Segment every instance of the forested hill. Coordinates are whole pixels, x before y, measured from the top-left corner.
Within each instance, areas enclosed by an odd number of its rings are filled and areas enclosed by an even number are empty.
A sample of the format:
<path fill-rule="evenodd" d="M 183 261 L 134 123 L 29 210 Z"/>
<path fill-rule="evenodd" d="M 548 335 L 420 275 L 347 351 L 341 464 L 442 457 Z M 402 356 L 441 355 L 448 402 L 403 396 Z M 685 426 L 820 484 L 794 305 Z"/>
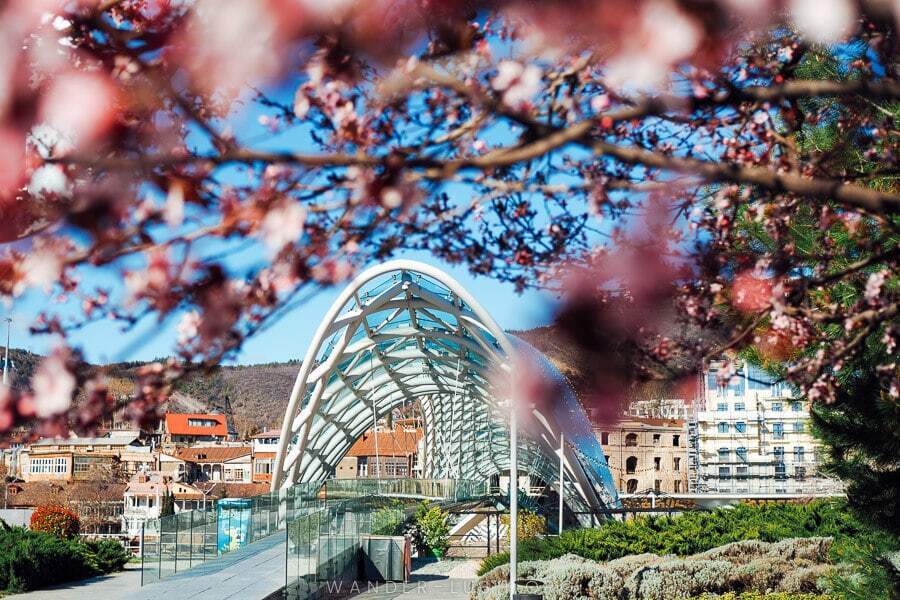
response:
<path fill-rule="evenodd" d="M 192 412 L 214 411 L 232 415 L 236 429 L 241 433 L 274 426 L 279 424 L 300 365 L 298 361 L 240 366 L 225 366 L 214 369 L 211 373 L 194 375 L 179 385 L 176 393 L 170 402 L 169 410 Z M 546 354 L 578 392 L 588 383 L 583 362 L 579 360 L 578 353 L 566 339 L 559 335 L 549 326 L 529 330 L 511 332 Z M 85 370 L 103 369 L 107 375 L 110 388 L 114 393 L 123 395 L 132 393 L 135 370 L 144 362 L 126 362 L 103 366 L 85 365 Z M 42 356 L 23 350 L 11 348 L 11 384 L 26 389 Z"/>

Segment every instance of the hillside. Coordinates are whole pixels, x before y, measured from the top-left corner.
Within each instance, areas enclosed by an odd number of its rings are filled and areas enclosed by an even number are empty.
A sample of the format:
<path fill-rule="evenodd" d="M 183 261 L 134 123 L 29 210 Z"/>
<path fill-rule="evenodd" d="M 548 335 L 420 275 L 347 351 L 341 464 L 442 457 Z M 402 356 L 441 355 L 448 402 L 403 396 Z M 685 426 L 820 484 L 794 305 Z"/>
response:
<path fill-rule="evenodd" d="M 242 433 L 279 425 L 300 365 L 299 361 L 241 366 L 221 366 L 206 374 L 193 375 L 179 385 L 168 406 L 169 410 L 189 412 L 213 411 L 231 415 L 237 432 Z M 577 350 L 575 346 L 551 327 L 541 327 L 523 331 L 511 332 L 544 353 L 564 375 L 582 399 L 589 397 L 596 367 Z M 132 392 L 135 370 L 145 362 L 127 362 L 102 366 L 84 365 L 87 370 L 104 369 L 113 393 L 124 395 Z M 42 356 L 20 349 L 11 349 L 11 382 L 14 387 L 26 389 Z M 666 389 L 645 385 L 631 392 L 644 397 L 666 396 Z"/>

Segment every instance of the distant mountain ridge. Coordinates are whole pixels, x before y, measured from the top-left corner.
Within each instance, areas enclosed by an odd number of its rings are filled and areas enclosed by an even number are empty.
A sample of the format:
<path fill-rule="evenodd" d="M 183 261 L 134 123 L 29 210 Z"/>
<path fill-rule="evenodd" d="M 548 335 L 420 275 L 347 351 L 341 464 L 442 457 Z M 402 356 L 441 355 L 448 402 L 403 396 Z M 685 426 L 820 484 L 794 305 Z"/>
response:
<path fill-rule="evenodd" d="M 300 366 L 300 360 L 262 364 L 218 367 L 208 374 L 194 374 L 179 384 L 168 405 L 167 410 L 189 412 L 217 412 L 230 415 L 239 434 L 260 430 L 279 425 Z M 527 330 L 508 332 L 527 342 L 545 354 L 567 379 L 580 398 L 590 384 L 590 365 L 586 365 L 575 346 L 550 325 Z M 136 369 L 148 362 L 133 361 L 100 366 L 84 365 L 87 370 L 104 369 L 111 391 L 118 395 L 132 394 Z M 25 389 L 29 387 L 31 378 L 43 356 L 24 350 L 11 349 L 11 382 L 14 387 Z"/>

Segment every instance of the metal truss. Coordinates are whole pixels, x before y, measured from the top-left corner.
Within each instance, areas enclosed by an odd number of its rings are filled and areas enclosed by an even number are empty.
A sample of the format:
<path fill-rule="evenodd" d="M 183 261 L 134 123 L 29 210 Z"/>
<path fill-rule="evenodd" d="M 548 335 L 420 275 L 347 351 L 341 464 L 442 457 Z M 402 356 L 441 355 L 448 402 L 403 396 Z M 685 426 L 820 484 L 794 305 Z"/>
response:
<path fill-rule="evenodd" d="M 424 419 L 423 477 L 432 478 L 483 479 L 509 472 L 509 391 L 513 357 L 525 343 L 506 334 L 459 283 L 436 267 L 402 259 L 371 268 L 352 281 L 325 315 L 308 349 L 292 391 L 283 423 L 272 483 L 273 491 L 296 483 L 326 480 L 357 438 L 372 426 L 373 422 L 396 407 L 417 404 Z M 585 461 L 583 448 L 565 447 L 566 500 L 573 510 L 599 509 L 619 503 L 602 451 Z M 558 481 L 559 434 L 564 433 L 567 441 L 579 439 L 569 431 L 571 424 L 531 409 L 538 430 L 519 432 L 519 470 L 548 485 Z M 579 405 L 582 430 L 590 429 Z M 571 421 L 572 406 L 566 406 L 566 420 Z M 570 401 L 575 399 L 566 386 Z"/>

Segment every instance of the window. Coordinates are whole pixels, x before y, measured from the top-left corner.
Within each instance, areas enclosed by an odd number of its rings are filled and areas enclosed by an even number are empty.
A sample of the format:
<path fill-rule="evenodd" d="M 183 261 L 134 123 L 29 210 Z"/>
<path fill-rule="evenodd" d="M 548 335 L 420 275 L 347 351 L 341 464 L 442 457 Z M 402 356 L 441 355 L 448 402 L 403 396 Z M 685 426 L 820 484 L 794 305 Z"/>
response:
<path fill-rule="evenodd" d="M 777 422 L 773 424 L 773 437 L 776 439 L 784 439 L 784 422 Z"/>
<path fill-rule="evenodd" d="M 806 467 L 796 466 L 795 468 L 794 475 L 795 479 L 800 482 L 805 481 L 806 475 Z"/>
<path fill-rule="evenodd" d="M 746 433 L 746 423 L 742 421 L 739 421 L 735 423 L 735 430 L 739 433 Z"/>
<path fill-rule="evenodd" d="M 773 402 L 771 406 L 771 410 L 774 412 L 780 412 L 783 410 L 783 406 L 781 402 Z"/>
<path fill-rule="evenodd" d="M 190 418 L 188 421 L 188 426 L 193 427 L 215 427 L 219 425 L 219 421 L 212 419 Z"/>
<path fill-rule="evenodd" d="M 654 470 L 659 471 L 661 470 L 661 457 L 654 457 Z"/>
<path fill-rule="evenodd" d="M 802 410 L 802 402 L 798 401 L 795 401 L 791 403 L 791 410 L 794 412 L 801 412 Z"/>
<path fill-rule="evenodd" d="M 659 446 L 660 444 L 661 438 L 661 434 L 653 434 L 653 445 L 655 446 Z"/>
<path fill-rule="evenodd" d="M 745 409 L 745 403 L 741 402 L 737 402 L 734 407 L 735 411 L 744 411 Z"/>
<path fill-rule="evenodd" d="M 718 432 L 721 433 L 728 433 L 729 431 L 729 424 L 726 422 L 722 422 L 718 423 Z"/>
<path fill-rule="evenodd" d="M 799 446 L 794 448 L 794 463 L 803 463 L 805 460 L 805 452 L 804 447 Z"/>
<path fill-rule="evenodd" d="M 368 473 L 367 457 L 360 457 L 358 460 L 358 477 L 367 477 Z"/>
<path fill-rule="evenodd" d="M 746 479 L 748 475 L 749 471 L 749 466 L 737 466 L 735 469 L 736 477 L 739 479 Z"/>
<path fill-rule="evenodd" d="M 805 426 L 803 422 L 798 421 L 793 424 L 793 431 L 797 433 L 803 433 L 805 429 Z"/>
<path fill-rule="evenodd" d="M 673 469 L 676 471 L 680 471 L 680 464 L 681 458 L 679 457 L 674 457 L 673 464 Z"/>
<path fill-rule="evenodd" d="M 626 435 L 625 442 L 625 447 L 635 447 L 638 445 L 637 440 L 637 433 L 630 433 Z"/>
<path fill-rule="evenodd" d="M 601 435 L 601 444 L 606 445 L 610 444 L 609 443 L 609 433 L 607 432 L 602 432 Z"/>
<path fill-rule="evenodd" d="M 680 445 L 680 435 L 676 434 L 674 435 L 673 436 L 673 446 L 675 447 L 679 447 Z"/>
<path fill-rule="evenodd" d="M 743 447 L 738 447 L 735 451 L 738 461 L 746 463 L 748 458 L 747 448 Z"/>
<path fill-rule="evenodd" d="M 637 479 L 629 479 L 626 484 L 626 493 L 632 494 L 636 493 L 638 483 Z"/>
<path fill-rule="evenodd" d="M 786 476 L 786 468 L 784 462 L 780 462 L 775 464 L 775 475 L 776 479 L 783 480 Z"/>
<path fill-rule="evenodd" d="M 255 469 L 256 474 L 271 474 L 271 470 L 272 466 L 271 460 L 260 460 L 256 462 Z"/>
<path fill-rule="evenodd" d="M 730 467 L 724 466 L 720 466 L 718 469 L 719 478 L 725 480 L 730 479 L 731 473 Z"/>
<path fill-rule="evenodd" d="M 636 472 L 638 460 L 636 456 L 629 456 L 626 460 L 626 474 L 633 474 Z"/>
<path fill-rule="evenodd" d="M 718 403 L 717 406 L 717 411 L 720 412 L 726 412 L 728 407 L 726 403 Z"/>
<path fill-rule="evenodd" d="M 718 458 L 719 462 L 728 462 L 730 459 L 730 450 L 727 448 L 718 448 Z"/>
<path fill-rule="evenodd" d="M 681 483 L 683 483 L 679 480 L 675 480 L 674 483 L 674 492 L 677 493 L 681 493 Z"/>
<path fill-rule="evenodd" d="M 30 462 L 30 474 L 46 474 L 63 475 L 68 472 L 67 462 L 65 457 L 55 457 L 51 458 L 33 458 Z"/>

